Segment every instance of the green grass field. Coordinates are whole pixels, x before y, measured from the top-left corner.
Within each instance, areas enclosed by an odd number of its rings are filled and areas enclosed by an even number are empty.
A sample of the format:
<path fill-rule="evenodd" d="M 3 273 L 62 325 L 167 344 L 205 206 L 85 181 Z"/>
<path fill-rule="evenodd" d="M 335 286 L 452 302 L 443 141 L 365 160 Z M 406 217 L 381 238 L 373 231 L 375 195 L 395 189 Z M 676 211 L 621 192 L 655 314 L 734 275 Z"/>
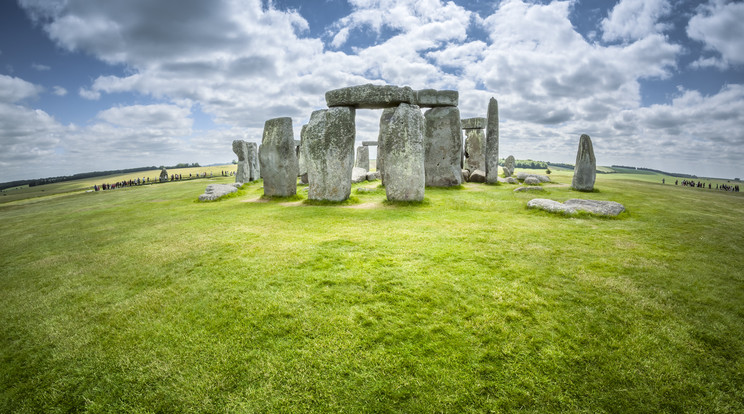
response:
<path fill-rule="evenodd" d="M 386 205 L 384 191 L 352 192 L 359 202 L 341 206 L 311 206 L 299 201 L 262 200 L 261 182 L 246 186 L 246 195 L 210 203 L 195 202 L 208 182 L 229 183 L 233 178 L 185 181 L 95 193 L 75 192 L 0 203 L 0 299 L 0 412 L 526 412 L 647 413 L 669 412 L 744 413 L 744 195 L 626 179 L 617 174 L 598 174 L 596 193 L 570 192 L 570 172 L 555 171 L 544 195 L 513 193 L 513 185 L 466 184 L 462 190 L 426 189 L 427 202 L 417 206 Z M 526 209 L 526 202 L 535 196 L 555 199 L 588 198 L 622 202 L 629 211 L 617 219 L 569 218 Z M 353 186 L 377 187 L 378 182 Z"/>

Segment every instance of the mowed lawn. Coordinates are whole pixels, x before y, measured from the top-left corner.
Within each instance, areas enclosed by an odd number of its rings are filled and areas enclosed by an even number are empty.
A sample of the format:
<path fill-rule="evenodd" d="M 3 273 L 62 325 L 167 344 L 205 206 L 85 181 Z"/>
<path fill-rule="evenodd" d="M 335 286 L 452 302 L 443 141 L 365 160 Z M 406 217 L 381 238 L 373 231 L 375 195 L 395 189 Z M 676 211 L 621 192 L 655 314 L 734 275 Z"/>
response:
<path fill-rule="evenodd" d="M 311 206 L 299 201 L 261 201 L 261 182 L 248 185 L 243 196 L 206 204 L 194 201 L 208 182 L 231 182 L 230 176 L 94 193 L 78 193 L 0 204 L 0 412 L 579 412 L 744 412 L 744 195 L 598 176 L 597 193 L 570 192 L 571 173 L 556 172 L 545 194 L 513 193 L 513 185 L 466 184 L 461 190 L 427 189 L 425 204 L 410 206 L 384 204 L 384 190 L 353 194 L 357 202 L 342 206 Z M 526 202 L 534 197 L 612 200 L 623 203 L 629 211 L 616 220 L 585 216 L 570 218 L 526 209 Z M 353 186 L 377 187 L 378 181 Z"/>

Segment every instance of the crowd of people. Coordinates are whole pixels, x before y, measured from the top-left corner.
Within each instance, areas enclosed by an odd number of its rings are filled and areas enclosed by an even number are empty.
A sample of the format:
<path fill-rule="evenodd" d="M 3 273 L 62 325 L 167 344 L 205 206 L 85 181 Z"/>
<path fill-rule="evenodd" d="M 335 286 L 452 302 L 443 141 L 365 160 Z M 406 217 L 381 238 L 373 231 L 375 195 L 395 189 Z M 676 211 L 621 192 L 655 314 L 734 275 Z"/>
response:
<path fill-rule="evenodd" d="M 703 188 L 714 189 L 713 185 L 712 183 L 705 183 L 701 181 L 687 180 L 682 180 L 681 183 L 682 186 L 699 188 Z M 721 191 L 739 192 L 740 188 L 738 184 L 734 185 L 722 184 L 716 184 L 715 189 Z M 679 180 L 675 180 L 675 186 L 680 184 Z M 664 179 L 662 181 L 664 184 Z"/>
<path fill-rule="evenodd" d="M 94 185 L 94 191 L 99 191 L 110 190 L 127 187 L 131 187 L 145 185 L 153 183 L 160 182 L 160 179 L 145 177 L 139 178 L 109 183 L 103 183 L 99 185 Z M 194 174 L 189 172 L 188 179 L 214 177 L 214 172 L 202 172 Z M 170 174 L 168 181 L 179 181 L 184 179 L 184 174 Z M 221 176 L 231 176 L 235 175 L 235 172 L 223 170 L 221 172 Z"/>

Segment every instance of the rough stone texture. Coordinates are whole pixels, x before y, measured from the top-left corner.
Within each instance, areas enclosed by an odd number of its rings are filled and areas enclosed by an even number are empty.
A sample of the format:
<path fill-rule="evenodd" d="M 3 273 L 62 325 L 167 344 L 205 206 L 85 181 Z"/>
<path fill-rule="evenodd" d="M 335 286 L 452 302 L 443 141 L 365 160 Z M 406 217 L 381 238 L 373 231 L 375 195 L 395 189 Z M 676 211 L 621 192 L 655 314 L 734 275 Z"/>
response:
<path fill-rule="evenodd" d="M 572 183 L 572 187 L 576 190 L 590 192 L 594 190 L 594 185 L 596 177 L 596 161 L 591 140 L 587 134 L 581 135 L 577 153 L 573 178 Z"/>
<path fill-rule="evenodd" d="M 369 156 L 369 149 L 366 145 L 357 147 L 356 156 L 355 167 L 363 169 L 368 172 L 370 167 Z"/>
<path fill-rule="evenodd" d="M 365 146 L 376 146 L 378 145 L 378 141 L 362 141 L 362 145 Z"/>
<path fill-rule="evenodd" d="M 379 147 L 384 154 L 384 182 L 387 198 L 391 201 L 422 201 L 425 193 L 425 174 L 424 163 L 423 130 L 424 120 L 419 108 L 416 106 L 403 103 L 398 106 L 389 118 L 385 118 L 387 114 L 383 112 L 380 131 L 384 138 L 378 141 Z"/>
<path fill-rule="evenodd" d="M 169 181 L 169 176 L 167 170 L 164 168 L 162 168 L 159 178 L 160 183 L 161 182 L 165 182 Z"/>
<path fill-rule="evenodd" d="M 540 184 L 540 180 L 537 178 L 533 176 L 529 176 L 524 179 L 524 184 L 529 185 L 538 185 Z"/>
<path fill-rule="evenodd" d="M 396 107 L 401 103 L 413 103 L 416 99 L 415 92 L 409 87 L 400 87 L 392 85 L 379 85 L 367 84 L 337 89 L 326 92 L 325 96 L 328 107 L 335 107 L 340 106 L 370 109 L 378 109 Z"/>
<path fill-rule="evenodd" d="M 383 186 L 386 182 L 385 161 L 385 154 L 384 150 L 385 146 L 384 142 L 391 119 L 398 108 L 388 108 L 382 111 L 379 127 L 376 166 L 376 170 L 380 172 L 381 176 L 380 176 Z"/>
<path fill-rule="evenodd" d="M 468 182 L 469 180 L 470 175 L 470 171 L 466 169 L 462 169 L 461 171 L 462 177 L 462 182 Z"/>
<path fill-rule="evenodd" d="M 380 179 L 380 175 L 379 171 L 375 171 L 373 172 L 368 172 L 366 176 L 366 179 L 369 181 L 379 180 Z"/>
<path fill-rule="evenodd" d="M 485 161 L 486 137 L 483 129 L 467 129 L 465 132 L 466 136 L 465 141 L 465 158 L 464 167 L 472 172 L 476 170 L 486 170 Z"/>
<path fill-rule="evenodd" d="M 472 182 L 481 183 L 485 183 L 486 181 L 486 175 L 485 171 L 481 170 L 475 170 L 470 174 L 469 181 Z"/>
<path fill-rule="evenodd" d="M 519 184 L 519 181 L 514 177 L 509 177 L 507 178 L 506 178 L 505 182 L 509 184 Z"/>
<path fill-rule="evenodd" d="M 440 107 L 428 110 L 424 115 L 425 124 L 424 131 L 425 175 L 426 186 L 441 187 L 460 186 L 462 178 L 460 162 L 462 157 L 462 133 L 460 125 L 460 113 L 457 107 Z"/>
<path fill-rule="evenodd" d="M 611 201 L 586 200 L 582 199 L 570 199 L 563 203 L 548 199 L 533 199 L 528 202 L 528 208 L 536 208 L 552 212 L 559 212 L 569 214 L 573 214 L 578 211 L 583 211 L 599 215 L 616 216 L 625 211 L 624 205 Z"/>
<path fill-rule="evenodd" d="M 423 89 L 415 92 L 416 96 L 416 106 L 432 108 L 439 107 L 455 107 L 458 105 L 459 95 L 458 91 L 452 90 L 442 90 L 440 91 L 432 89 Z"/>
<path fill-rule="evenodd" d="M 352 183 L 359 183 L 367 180 L 367 171 L 361 168 L 355 167 L 352 170 L 351 184 Z"/>
<path fill-rule="evenodd" d="M 292 121 L 289 117 L 269 119 L 265 123 L 260 154 L 260 167 L 264 180 L 264 195 L 271 196 L 285 197 L 296 195 L 298 168 L 295 143 L 293 138 Z"/>
<path fill-rule="evenodd" d="M 473 118 L 467 118 L 461 120 L 461 129 L 485 129 L 487 124 L 486 118 L 480 117 L 475 117 Z"/>
<path fill-rule="evenodd" d="M 509 155 L 505 160 L 503 169 L 504 171 L 504 176 L 506 177 L 510 177 L 513 175 L 515 167 L 515 160 L 513 156 Z"/>
<path fill-rule="evenodd" d="M 307 157 L 306 152 L 306 147 L 304 144 L 306 136 L 307 125 L 303 125 L 301 129 L 299 149 L 298 162 L 299 169 L 298 173 L 300 177 L 307 174 L 307 166 L 306 159 Z"/>
<path fill-rule="evenodd" d="M 498 182 L 499 145 L 499 125 L 498 104 L 496 99 L 492 97 L 489 102 L 488 108 L 487 119 L 485 160 L 486 182 L 489 183 L 494 183 Z"/>
<path fill-rule="evenodd" d="M 231 184 L 211 184 L 207 186 L 204 193 L 198 197 L 199 201 L 212 201 L 218 198 L 231 193 L 237 192 L 239 187 L 244 183 L 238 182 Z"/>
<path fill-rule="evenodd" d="M 343 201 L 349 197 L 351 189 L 352 170 L 354 163 L 355 119 L 355 110 L 351 107 L 336 107 L 328 109 L 316 111 L 312 113 L 306 132 L 308 180 L 309 184 L 308 199 L 315 200 Z"/>
<path fill-rule="evenodd" d="M 258 147 L 256 143 L 252 142 L 245 142 L 246 150 L 247 150 L 246 163 L 248 170 L 248 181 L 253 181 L 257 180 L 261 177 L 260 170 L 260 165 L 258 153 Z"/>
<path fill-rule="evenodd" d="M 540 181 L 541 182 L 549 182 L 551 181 L 549 177 L 550 176 L 544 175 L 532 174 L 521 171 L 517 173 L 516 174 L 516 178 L 521 181 L 525 180 L 529 177 L 533 177 Z"/>
<path fill-rule="evenodd" d="M 519 187 L 515 189 L 514 188 L 514 192 L 518 192 L 537 191 L 545 191 L 544 187 L 538 186 L 526 186 L 522 187 Z"/>
<path fill-rule="evenodd" d="M 377 188 L 373 188 L 361 187 L 356 189 L 357 193 L 371 193 L 377 191 Z"/>
<path fill-rule="evenodd" d="M 234 140 L 232 143 L 232 150 L 238 157 L 236 177 L 235 178 L 235 182 L 245 183 L 250 181 L 250 167 L 247 159 L 247 155 L 248 149 L 245 141 L 241 140 Z"/>

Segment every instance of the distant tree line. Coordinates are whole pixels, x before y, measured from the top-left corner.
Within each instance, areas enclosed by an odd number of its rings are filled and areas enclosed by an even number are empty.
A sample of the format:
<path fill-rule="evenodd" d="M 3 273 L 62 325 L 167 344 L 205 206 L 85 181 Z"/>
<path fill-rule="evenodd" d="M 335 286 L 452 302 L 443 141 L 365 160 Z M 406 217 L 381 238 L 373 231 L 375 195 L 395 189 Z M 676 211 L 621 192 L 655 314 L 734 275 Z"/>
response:
<path fill-rule="evenodd" d="M 542 161 L 536 161 L 529 159 L 525 160 L 515 160 L 515 168 L 538 169 L 547 169 L 549 163 Z M 506 158 L 501 158 L 499 164 L 503 167 Z"/>
<path fill-rule="evenodd" d="M 162 166 L 158 167 L 154 166 L 142 167 L 127 169 L 100 171 L 88 172 L 65 176 L 50 177 L 35 179 L 20 180 L 2 183 L 0 183 L 0 190 L 27 185 L 30 187 L 46 184 L 76 180 L 117 174 L 125 174 L 143 171 L 174 168 L 185 168 L 200 167 L 199 163 L 180 163 L 173 166 Z"/>
<path fill-rule="evenodd" d="M 673 173 L 667 172 L 660 170 L 648 168 L 640 167 L 636 167 L 617 165 L 612 165 L 611 168 L 621 168 L 638 170 L 659 173 L 675 177 L 686 178 L 699 178 L 695 175 L 686 174 L 680 173 Z"/>

